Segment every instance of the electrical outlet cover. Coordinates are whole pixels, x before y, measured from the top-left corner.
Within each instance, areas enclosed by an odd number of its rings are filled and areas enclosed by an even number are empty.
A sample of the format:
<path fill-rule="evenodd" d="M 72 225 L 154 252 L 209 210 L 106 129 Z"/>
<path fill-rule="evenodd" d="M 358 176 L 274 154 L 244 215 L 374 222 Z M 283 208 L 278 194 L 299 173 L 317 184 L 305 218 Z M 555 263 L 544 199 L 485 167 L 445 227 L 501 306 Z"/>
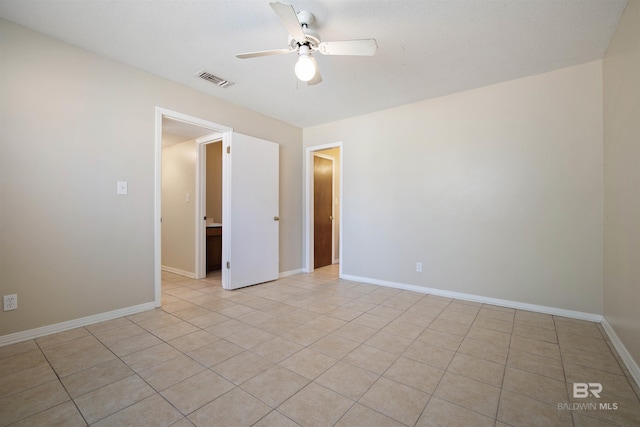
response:
<path fill-rule="evenodd" d="M 17 309 L 17 294 L 12 294 L 14 295 L 6 295 L 3 297 L 4 301 L 4 311 L 14 310 Z"/>

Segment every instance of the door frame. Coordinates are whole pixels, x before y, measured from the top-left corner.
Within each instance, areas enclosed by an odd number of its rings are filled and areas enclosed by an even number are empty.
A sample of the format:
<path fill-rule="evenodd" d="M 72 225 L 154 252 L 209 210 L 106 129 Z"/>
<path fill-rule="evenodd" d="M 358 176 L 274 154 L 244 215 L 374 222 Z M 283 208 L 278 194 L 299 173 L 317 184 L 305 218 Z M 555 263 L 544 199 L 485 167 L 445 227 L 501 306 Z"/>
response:
<path fill-rule="evenodd" d="M 231 143 L 233 128 L 202 119 L 182 113 L 156 106 L 155 109 L 155 153 L 154 176 L 154 215 L 153 219 L 154 229 L 154 285 L 155 307 L 160 307 L 162 303 L 162 293 L 161 284 L 162 280 L 161 259 L 161 215 L 162 175 L 162 124 L 163 118 L 173 119 L 211 130 L 213 132 L 222 134 L 223 147 Z M 198 271 L 198 267 L 201 262 L 199 255 L 198 238 L 196 232 L 196 275 Z M 196 215 L 200 216 L 200 211 L 196 205 Z M 196 189 L 198 188 L 198 180 L 196 175 Z M 199 194 L 197 189 L 196 191 L 198 204 Z M 196 170 L 198 167 L 198 161 L 196 161 Z"/>
<path fill-rule="evenodd" d="M 336 162 L 335 157 L 314 151 L 313 154 L 313 158 L 317 157 L 325 159 L 331 161 L 332 167 L 332 181 L 331 185 L 332 189 L 331 208 L 331 216 L 335 218 L 335 202 L 334 204 L 335 196 L 335 164 Z M 335 223 L 332 219 L 331 230 L 331 264 L 336 264 L 335 251 Z M 315 188 L 314 184 L 315 178 L 315 163 L 314 165 L 314 178 L 312 181 L 312 188 Z M 315 195 L 314 191 L 312 195 L 313 199 L 313 203 L 312 208 L 314 208 L 315 202 Z M 313 232 L 314 242 L 314 252 L 315 250 L 315 228 Z M 316 210 L 312 209 L 314 220 L 315 222 L 315 211 Z M 314 258 L 314 265 L 315 263 L 315 256 Z"/>
<path fill-rule="evenodd" d="M 338 142 L 330 143 L 306 148 L 304 153 L 305 179 L 304 236 L 304 243 L 303 248 L 304 252 L 303 267 L 303 272 L 310 273 L 314 271 L 314 261 L 313 257 L 314 253 L 313 220 L 314 195 L 313 186 L 314 173 L 313 168 L 313 159 L 315 152 L 332 148 L 339 148 L 340 152 L 340 159 L 339 164 L 340 176 L 338 184 L 339 190 L 339 218 L 340 224 L 339 233 L 339 277 L 342 277 L 343 267 L 343 219 L 343 174 L 345 161 L 344 157 L 343 142 L 338 140 Z"/>

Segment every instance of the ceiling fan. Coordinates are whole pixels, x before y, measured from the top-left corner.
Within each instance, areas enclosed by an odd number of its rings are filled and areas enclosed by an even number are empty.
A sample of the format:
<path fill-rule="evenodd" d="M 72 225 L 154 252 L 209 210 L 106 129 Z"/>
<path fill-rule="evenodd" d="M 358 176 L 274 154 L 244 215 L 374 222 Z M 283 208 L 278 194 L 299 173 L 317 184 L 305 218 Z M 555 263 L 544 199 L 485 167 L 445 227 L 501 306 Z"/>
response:
<path fill-rule="evenodd" d="M 278 16 L 289 34 L 289 47 L 286 48 L 237 54 L 236 57 L 243 59 L 272 55 L 287 54 L 294 52 L 298 53 L 298 60 L 295 66 L 295 75 L 301 80 L 313 85 L 320 83 L 322 79 L 316 60 L 312 55 L 315 51 L 325 55 L 342 55 L 371 56 L 375 54 L 377 47 L 376 39 L 349 40 L 345 41 L 322 42 L 319 35 L 309 27 L 314 21 L 314 15 L 306 10 L 296 13 L 292 5 L 280 2 L 271 2 L 270 6 Z"/>

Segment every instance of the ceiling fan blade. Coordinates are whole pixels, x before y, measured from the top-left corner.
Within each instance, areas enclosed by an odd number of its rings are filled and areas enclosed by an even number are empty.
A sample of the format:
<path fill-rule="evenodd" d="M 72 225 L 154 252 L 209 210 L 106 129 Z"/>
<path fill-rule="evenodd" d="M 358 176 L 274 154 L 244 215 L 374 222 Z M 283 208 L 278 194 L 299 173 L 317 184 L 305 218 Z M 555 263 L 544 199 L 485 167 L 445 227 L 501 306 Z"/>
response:
<path fill-rule="evenodd" d="M 299 21 L 296 13 L 292 5 L 280 2 L 272 2 L 270 5 L 276 14 L 277 14 L 285 28 L 292 38 L 301 43 L 306 41 L 306 36 Z"/>
<path fill-rule="evenodd" d="M 322 77 L 316 60 L 313 56 L 309 56 L 314 65 L 316 70 L 316 72 L 313 78 L 306 83 L 309 85 L 314 85 L 318 84 L 322 82 Z"/>
<path fill-rule="evenodd" d="M 339 41 L 331 42 L 323 42 L 319 44 L 318 49 L 319 52 L 325 55 L 343 55 L 366 56 L 371 56 L 375 54 L 377 47 L 376 39 L 364 39 L 362 40 Z"/>
<path fill-rule="evenodd" d="M 273 49 L 275 50 L 260 51 L 244 53 L 240 54 L 236 54 L 236 58 L 245 59 L 264 56 L 286 54 L 296 51 L 292 49 Z"/>

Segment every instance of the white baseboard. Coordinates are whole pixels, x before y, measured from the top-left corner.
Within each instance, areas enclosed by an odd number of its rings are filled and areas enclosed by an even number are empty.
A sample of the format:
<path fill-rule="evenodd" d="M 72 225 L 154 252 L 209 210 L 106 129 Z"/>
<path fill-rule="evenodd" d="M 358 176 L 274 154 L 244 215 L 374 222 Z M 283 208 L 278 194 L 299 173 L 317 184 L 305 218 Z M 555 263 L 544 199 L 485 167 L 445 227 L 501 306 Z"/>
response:
<path fill-rule="evenodd" d="M 154 302 L 150 302 L 133 306 L 72 320 L 24 331 L 2 336 L 0 336 L 0 347 L 60 332 L 116 318 L 134 314 L 156 308 Z"/>
<path fill-rule="evenodd" d="M 615 331 L 606 318 L 606 316 L 603 316 L 602 325 L 613 344 L 629 371 L 638 386 L 640 387 L 640 368 L 637 363 L 633 358 L 615 332 Z"/>
<path fill-rule="evenodd" d="M 195 273 L 186 271 L 171 267 L 162 265 L 161 268 L 164 271 L 184 276 L 190 278 L 195 279 L 196 277 Z"/>
<path fill-rule="evenodd" d="M 298 274 L 303 273 L 303 269 L 294 269 L 296 270 L 291 270 L 279 273 L 279 278 L 282 278 Z"/>
<path fill-rule="evenodd" d="M 343 274 L 341 278 L 346 280 L 371 284 L 400 289 L 469 301 L 536 312 L 595 322 L 600 323 L 604 319 L 602 315 L 581 312 L 552 307 L 531 304 L 508 300 L 499 299 L 457 292 L 400 283 Z"/>

